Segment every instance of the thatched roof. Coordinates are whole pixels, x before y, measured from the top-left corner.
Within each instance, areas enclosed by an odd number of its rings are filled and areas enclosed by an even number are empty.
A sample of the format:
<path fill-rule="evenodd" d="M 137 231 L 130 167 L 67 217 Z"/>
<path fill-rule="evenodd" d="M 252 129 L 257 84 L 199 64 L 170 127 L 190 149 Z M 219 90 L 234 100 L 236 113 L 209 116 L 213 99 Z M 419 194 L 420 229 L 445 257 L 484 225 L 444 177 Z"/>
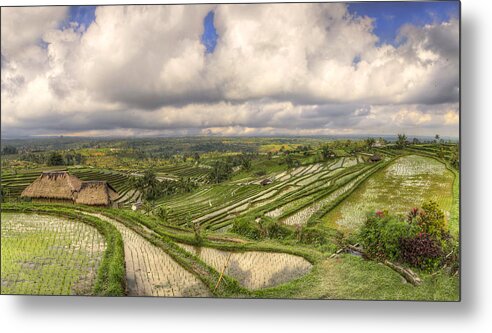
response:
<path fill-rule="evenodd" d="M 105 181 L 83 181 L 80 189 L 76 195 L 75 199 L 75 203 L 79 204 L 94 205 L 109 205 L 118 198 L 118 194 L 110 184 Z"/>
<path fill-rule="evenodd" d="M 44 172 L 31 184 L 21 193 L 21 197 L 27 197 L 39 199 L 59 199 L 76 201 L 75 203 L 91 205 L 108 205 L 118 198 L 118 193 L 110 184 L 105 181 L 83 181 L 65 171 L 58 171 L 54 172 Z"/>
<path fill-rule="evenodd" d="M 262 185 L 267 185 L 272 183 L 272 180 L 268 178 L 264 179 L 259 183 Z"/>
<path fill-rule="evenodd" d="M 73 200 L 74 197 L 74 193 L 78 192 L 81 186 L 82 182 L 81 180 L 65 171 L 57 171 L 55 172 L 44 172 L 31 184 L 21 193 L 22 197 L 51 199 L 60 199 Z"/>
<path fill-rule="evenodd" d="M 370 157 L 370 161 L 375 162 L 380 161 L 382 159 L 380 155 L 375 154 Z"/>

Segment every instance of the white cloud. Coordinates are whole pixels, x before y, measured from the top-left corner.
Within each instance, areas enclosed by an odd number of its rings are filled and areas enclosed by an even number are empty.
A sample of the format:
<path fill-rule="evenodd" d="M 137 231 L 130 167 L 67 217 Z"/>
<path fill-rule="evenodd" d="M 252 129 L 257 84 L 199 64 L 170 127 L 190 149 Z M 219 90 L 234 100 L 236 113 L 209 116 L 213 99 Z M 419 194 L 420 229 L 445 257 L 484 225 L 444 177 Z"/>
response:
<path fill-rule="evenodd" d="M 456 135 L 459 121 L 457 104 L 459 79 L 458 24 L 456 20 L 422 27 L 404 26 L 400 32 L 401 43 L 398 47 L 385 44 L 378 46 L 371 18 L 352 16 L 343 4 L 266 4 L 256 5 L 97 7 L 96 21 L 85 30 L 74 24 L 62 30 L 57 27 L 68 15 L 65 7 L 2 9 L 2 132 L 9 134 L 77 133 L 136 134 L 174 133 L 275 134 L 394 133 L 403 129 L 409 133 Z M 215 9 L 215 23 L 219 37 L 215 52 L 209 55 L 200 41 L 205 14 Z"/>
<path fill-rule="evenodd" d="M 458 125 L 459 123 L 459 115 L 458 111 L 454 110 L 455 111 L 448 111 L 444 116 L 444 123 L 447 125 Z"/>

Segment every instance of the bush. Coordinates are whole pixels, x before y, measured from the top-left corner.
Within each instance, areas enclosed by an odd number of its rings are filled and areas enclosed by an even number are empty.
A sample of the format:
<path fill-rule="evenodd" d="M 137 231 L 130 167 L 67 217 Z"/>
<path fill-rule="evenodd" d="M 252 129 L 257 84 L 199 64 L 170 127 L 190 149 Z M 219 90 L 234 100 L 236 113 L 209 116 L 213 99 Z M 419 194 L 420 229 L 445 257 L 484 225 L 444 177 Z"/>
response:
<path fill-rule="evenodd" d="M 360 241 L 368 255 L 374 257 L 382 259 L 385 258 L 392 260 L 399 259 L 401 254 L 400 245 L 400 239 L 411 237 L 416 234 L 416 227 L 393 216 L 388 215 L 387 212 L 378 211 L 368 215 L 367 219 L 360 232 Z"/>
<path fill-rule="evenodd" d="M 426 270 L 433 270 L 439 267 L 443 253 L 440 243 L 428 233 L 420 233 L 414 237 L 400 239 L 401 260 L 415 267 Z"/>
<path fill-rule="evenodd" d="M 408 214 L 408 222 L 411 224 L 415 224 L 419 226 L 420 232 L 431 235 L 433 237 L 438 240 L 443 240 L 449 237 L 448 233 L 446 223 L 443 212 L 439 209 L 437 203 L 430 201 L 423 204 L 421 209 L 415 208 Z"/>
<path fill-rule="evenodd" d="M 255 175 L 261 177 L 261 176 L 265 176 L 267 174 L 266 170 L 257 170 L 259 171 L 255 172 Z"/>
<path fill-rule="evenodd" d="M 259 222 L 263 222 L 263 226 L 266 231 L 266 237 L 272 239 L 283 239 L 287 238 L 292 235 L 292 230 L 283 224 L 277 221 L 272 219 L 266 220 L 266 222 L 265 223 L 263 219 Z"/>
<path fill-rule="evenodd" d="M 251 223 L 248 219 L 243 217 L 244 218 L 236 218 L 233 224 L 231 231 L 238 234 L 246 237 L 252 239 L 257 240 L 261 239 L 261 233 L 259 228 L 255 223 Z"/>
<path fill-rule="evenodd" d="M 336 237 L 336 233 L 314 227 L 303 226 L 297 230 L 298 238 L 299 242 L 305 244 L 309 244 L 321 246 L 330 243 L 333 238 Z"/>
<path fill-rule="evenodd" d="M 410 211 L 405 219 L 389 215 L 385 212 L 380 211 L 369 214 L 366 221 L 359 234 L 359 240 L 368 255 L 375 258 L 382 259 L 396 260 L 424 270 L 432 270 L 436 269 L 445 262 L 454 269 L 460 268 L 456 263 L 459 255 L 457 247 L 447 230 L 444 214 L 432 200 L 423 204 L 421 208 L 415 208 Z M 450 254 L 444 257 L 445 253 Z"/>
<path fill-rule="evenodd" d="M 288 227 L 282 224 L 276 220 L 268 217 L 263 216 L 259 218 L 258 223 L 255 217 L 251 216 L 245 216 L 247 217 L 237 218 L 234 222 L 231 230 L 236 233 L 255 240 L 268 239 L 284 239 L 290 237 L 294 232 Z"/>

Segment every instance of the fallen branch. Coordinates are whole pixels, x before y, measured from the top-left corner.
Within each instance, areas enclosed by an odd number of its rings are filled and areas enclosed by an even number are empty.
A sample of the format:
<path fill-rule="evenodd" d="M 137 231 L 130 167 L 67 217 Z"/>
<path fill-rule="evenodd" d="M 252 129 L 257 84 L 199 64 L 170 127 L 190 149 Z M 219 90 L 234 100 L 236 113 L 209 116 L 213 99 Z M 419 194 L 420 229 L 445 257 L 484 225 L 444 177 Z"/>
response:
<path fill-rule="evenodd" d="M 405 278 L 405 280 L 415 286 L 420 285 L 422 281 L 417 274 L 410 269 L 403 267 L 388 260 L 382 261 L 382 263 L 395 271 Z M 329 258 L 331 258 L 342 252 L 347 252 L 347 249 L 359 253 L 365 259 L 376 261 L 379 260 L 372 258 L 365 252 L 363 250 L 360 246 L 348 244 L 345 248 L 340 249 L 334 254 Z"/>
<path fill-rule="evenodd" d="M 397 272 L 401 275 L 410 283 L 415 286 L 420 285 L 422 281 L 421 280 L 416 273 L 411 270 L 412 269 L 405 268 L 401 266 L 391 262 L 387 260 L 384 260 L 384 264 Z"/>

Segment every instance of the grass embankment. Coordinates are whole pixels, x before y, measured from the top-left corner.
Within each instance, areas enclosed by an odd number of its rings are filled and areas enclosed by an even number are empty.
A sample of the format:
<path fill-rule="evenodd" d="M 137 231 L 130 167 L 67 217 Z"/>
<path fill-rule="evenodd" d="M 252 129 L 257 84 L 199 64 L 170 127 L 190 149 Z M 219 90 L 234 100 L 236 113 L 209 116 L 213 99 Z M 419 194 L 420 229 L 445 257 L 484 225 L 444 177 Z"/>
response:
<path fill-rule="evenodd" d="M 369 261 L 353 255 L 343 254 L 337 258 L 327 259 L 314 266 L 310 274 L 300 279 L 278 287 L 255 292 L 255 297 L 276 298 L 338 299 L 371 300 L 409 300 L 442 301 L 459 301 L 459 278 L 440 271 L 434 275 L 418 272 L 423 282 L 420 286 L 414 286 L 405 282 L 401 276 L 386 266 L 373 261 Z"/>

